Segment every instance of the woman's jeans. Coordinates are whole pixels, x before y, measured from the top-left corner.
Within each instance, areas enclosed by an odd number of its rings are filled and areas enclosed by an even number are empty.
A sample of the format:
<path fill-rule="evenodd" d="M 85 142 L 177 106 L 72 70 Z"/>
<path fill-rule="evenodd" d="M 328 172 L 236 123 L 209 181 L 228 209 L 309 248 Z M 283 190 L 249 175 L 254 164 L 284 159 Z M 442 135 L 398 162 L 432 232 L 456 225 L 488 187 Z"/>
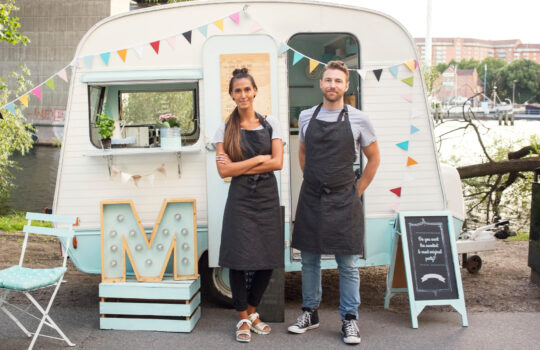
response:
<path fill-rule="evenodd" d="M 346 314 L 354 315 L 358 320 L 358 308 L 360 304 L 360 280 L 358 268 L 358 255 L 335 255 L 336 260 L 340 276 L 340 309 L 341 318 L 344 319 Z M 302 264 L 302 286 L 303 308 L 317 309 L 320 303 L 322 294 L 321 279 L 321 255 L 303 251 L 301 252 Z"/>

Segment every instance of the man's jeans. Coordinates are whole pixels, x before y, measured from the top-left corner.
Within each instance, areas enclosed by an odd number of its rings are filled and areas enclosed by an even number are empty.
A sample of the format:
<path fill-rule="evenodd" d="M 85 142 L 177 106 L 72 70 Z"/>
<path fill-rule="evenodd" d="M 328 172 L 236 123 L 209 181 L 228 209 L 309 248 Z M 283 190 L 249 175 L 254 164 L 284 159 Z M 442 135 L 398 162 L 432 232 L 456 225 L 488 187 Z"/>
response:
<path fill-rule="evenodd" d="M 341 318 L 344 319 L 346 314 L 354 315 L 358 320 L 358 308 L 360 304 L 360 295 L 359 290 L 360 284 L 360 280 L 358 268 L 358 255 L 335 255 L 335 257 L 340 275 L 340 310 Z M 301 252 L 302 264 L 302 287 L 303 307 L 314 309 L 318 308 L 320 303 L 322 294 L 321 279 L 321 255 L 303 251 Z"/>

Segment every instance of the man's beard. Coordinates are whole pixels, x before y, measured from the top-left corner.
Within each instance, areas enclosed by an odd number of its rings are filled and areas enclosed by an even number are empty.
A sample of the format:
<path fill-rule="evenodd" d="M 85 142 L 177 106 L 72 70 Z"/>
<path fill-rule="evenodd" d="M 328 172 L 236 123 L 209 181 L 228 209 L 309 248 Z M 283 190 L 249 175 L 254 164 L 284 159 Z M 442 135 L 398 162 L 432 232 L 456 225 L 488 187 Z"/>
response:
<path fill-rule="evenodd" d="M 340 95 L 340 94 L 334 91 L 331 91 L 336 95 L 332 98 L 330 98 L 328 93 L 323 92 L 323 95 L 326 100 L 330 102 L 336 102 L 342 100 L 344 95 Z"/>

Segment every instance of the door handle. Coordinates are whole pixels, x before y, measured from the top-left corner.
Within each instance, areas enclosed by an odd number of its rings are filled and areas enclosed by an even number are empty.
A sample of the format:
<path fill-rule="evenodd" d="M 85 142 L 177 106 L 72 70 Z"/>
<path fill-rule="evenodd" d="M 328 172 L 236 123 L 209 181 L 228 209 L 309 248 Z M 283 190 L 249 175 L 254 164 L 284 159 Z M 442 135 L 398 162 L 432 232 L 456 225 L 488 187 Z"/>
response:
<path fill-rule="evenodd" d="M 212 152 L 216 151 L 216 146 L 211 142 L 207 142 L 205 145 L 205 149 L 208 151 Z"/>

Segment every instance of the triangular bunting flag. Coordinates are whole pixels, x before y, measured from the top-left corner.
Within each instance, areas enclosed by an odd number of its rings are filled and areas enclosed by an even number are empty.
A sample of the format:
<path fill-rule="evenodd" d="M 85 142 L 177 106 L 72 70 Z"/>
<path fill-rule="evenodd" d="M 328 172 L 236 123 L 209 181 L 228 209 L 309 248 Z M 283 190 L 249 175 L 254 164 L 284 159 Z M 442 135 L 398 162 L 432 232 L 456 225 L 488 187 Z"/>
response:
<path fill-rule="evenodd" d="M 176 36 L 172 36 L 166 39 L 168 44 L 169 44 L 170 47 L 174 50 L 176 46 Z"/>
<path fill-rule="evenodd" d="M 223 26 L 224 20 L 222 19 L 218 19 L 220 20 L 217 20 L 213 22 L 220 30 L 221 31 L 223 32 Z"/>
<path fill-rule="evenodd" d="M 390 189 L 390 191 L 399 197 L 401 197 L 401 187 L 396 188 Z"/>
<path fill-rule="evenodd" d="M 121 181 L 124 185 L 125 184 L 131 179 L 131 174 L 126 173 L 122 172 L 121 175 Z"/>
<path fill-rule="evenodd" d="M 152 185 L 153 187 L 155 180 L 155 176 L 156 175 L 152 174 L 148 176 L 148 180 L 151 186 Z"/>
<path fill-rule="evenodd" d="M 410 119 L 413 119 L 422 115 L 423 115 L 423 114 L 419 112 L 414 109 L 412 109 L 410 117 L 412 118 Z"/>
<path fill-rule="evenodd" d="M 230 15 L 229 18 L 235 22 L 237 24 L 239 24 L 239 18 L 240 12 L 236 12 L 236 13 Z"/>
<path fill-rule="evenodd" d="M 55 78 L 52 78 L 48 79 L 45 83 L 45 85 L 49 87 L 50 89 L 54 91 L 55 90 L 54 79 Z"/>
<path fill-rule="evenodd" d="M 251 33 L 255 33 L 261 30 L 262 30 L 262 26 L 257 22 L 254 22 L 251 29 Z"/>
<path fill-rule="evenodd" d="M 202 35 L 206 38 L 207 36 L 208 25 L 204 25 L 199 27 L 198 28 L 198 29 Z"/>
<path fill-rule="evenodd" d="M 125 61 L 126 63 L 127 50 L 128 49 L 120 49 L 122 50 L 117 50 L 117 53 L 124 63 Z"/>
<path fill-rule="evenodd" d="M 364 79 L 365 81 L 365 78 L 367 74 L 367 70 L 361 69 L 357 69 L 357 73 L 359 74 L 363 81 Z"/>
<path fill-rule="evenodd" d="M 413 134 L 420 131 L 420 129 L 419 129 L 413 125 L 411 125 L 410 130 L 410 134 Z"/>
<path fill-rule="evenodd" d="M 286 44 L 282 43 L 281 42 L 278 55 L 282 55 L 284 53 L 289 50 L 289 48 Z"/>
<path fill-rule="evenodd" d="M 15 107 L 13 102 L 5 106 L 5 107 L 11 114 L 15 115 Z"/>
<path fill-rule="evenodd" d="M 412 158 L 410 157 L 408 157 L 407 163 L 407 167 L 417 164 L 418 164 L 418 162 Z"/>
<path fill-rule="evenodd" d="M 409 141 L 403 141 L 405 142 L 398 143 L 395 145 L 407 151 L 408 149 Z"/>
<path fill-rule="evenodd" d="M 159 54 L 159 51 L 160 41 L 156 41 L 151 43 L 150 44 L 156 53 L 157 54 Z"/>
<path fill-rule="evenodd" d="M 134 47 L 133 48 L 135 51 L 139 59 L 141 59 L 142 58 L 144 46 L 142 45 Z"/>
<path fill-rule="evenodd" d="M 401 81 L 412 87 L 414 83 L 414 77 L 412 76 L 409 77 L 401 80 Z"/>
<path fill-rule="evenodd" d="M 382 69 L 375 69 L 377 70 L 373 70 L 373 74 L 374 74 L 378 82 L 379 80 L 380 82 L 380 78 L 382 74 Z"/>
<path fill-rule="evenodd" d="M 419 66 L 419 62 L 416 60 L 414 60 L 414 62 L 415 66 L 414 64 L 415 69 Z"/>
<path fill-rule="evenodd" d="M 104 53 L 100 54 L 100 56 L 105 64 L 106 65 L 108 65 L 110 56 L 110 52 L 106 52 L 108 53 Z"/>
<path fill-rule="evenodd" d="M 24 95 L 20 97 L 17 99 L 26 107 L 28 107 L 28 95 Z"/>
<path fill-rule="evenodd" d="M 309 72 L 311 73 L 319 64 L 319 62 L 315 61 L 310 59 L 309 62 Z"/>
<path fill-rule="evenodd" d="M 397 212 L 399 208 L 399 203 L 394 203 L 391 208 L 393 208 L 391 209 L 395 212 Z"/>
<path fill-rule="evenodd" d="M 405 65 L 409 68 L 410 71 L 414 72 L 414 71 L 416 67 L 415 60 L 411 60 L 406 62 L 405 61 Z"/>
<path fill-rule="evenodd" d="M 190 30 L 191 31 L 184 32 L 183 35 L 187 41 L 191 44 L 191 39 L 192 31 Z"/>
<path fill-rule="evenodd" d="M 299 53 L 295 51 L 294 52 L 293 61 L 293 65 L 294 65 L 300 61 L 304 56 Z"/>
<path fill-rule="evenodd" d="M 33 94 L 41 100 L 42 100 L 41 89 L 39 85 L 38 87 L 37 87 L 30 91 L 33 93 Z"/>
<path fill-rule="evenodd" d="M 405 172 L 403 178 L 403 182 L 409 182 L 414 181 L 414 179 L 409 173 Z"/>
<path fill-rule="evenodd" d="M 88 68 L 91 68 L 94 56 L 90 55 L 88 56 L 84 56 L 83 59 L 85 62 Z"/>
<path fill-rule="evenodd" d="M 66 82 L 68 81 L 67 77 L 67 73 L 66 73 L 65 69 L 60 70 L 57 74 L 60 78 Z"/>
<path fill-rule="evenodd" d="M 389 67 L 388 69 L 395 78 L 397 78 L 398 74 L 398 72 L 399 66 L 397 65 L 395 66 Z"/>
<path fill-rule="evenodd" d="M 402 95 L 401 97 L 408 101 L 410 103 L 414 102 L 413 101 L 413 93 L 409 93 L 409 94 Z"/>

